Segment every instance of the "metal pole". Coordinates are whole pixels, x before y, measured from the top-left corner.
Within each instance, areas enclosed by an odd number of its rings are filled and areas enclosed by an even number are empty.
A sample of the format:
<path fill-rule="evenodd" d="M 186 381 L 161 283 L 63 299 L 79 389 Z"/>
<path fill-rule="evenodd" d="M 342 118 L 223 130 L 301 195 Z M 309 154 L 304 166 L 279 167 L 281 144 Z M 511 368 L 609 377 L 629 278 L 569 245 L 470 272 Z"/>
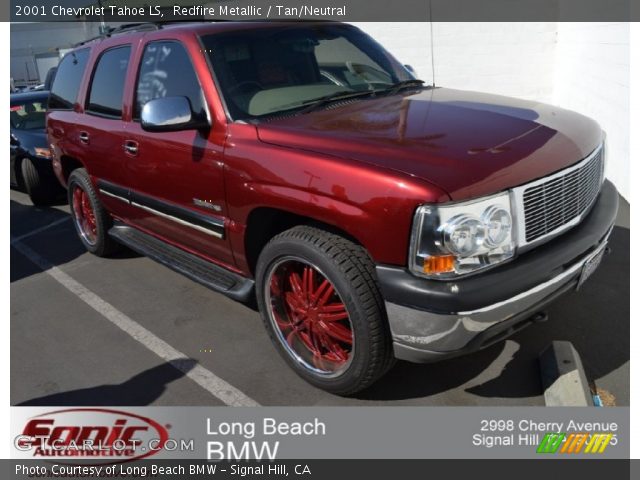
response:
<path fill-rule="evenodd" d="M 98 32 L 102 35 L 106 33 L 108 29 L 104 20 L 102 0 L 98 0 L 98 4 L 100 8 L 100 29 L 99 27 L 100 32 Z"/>

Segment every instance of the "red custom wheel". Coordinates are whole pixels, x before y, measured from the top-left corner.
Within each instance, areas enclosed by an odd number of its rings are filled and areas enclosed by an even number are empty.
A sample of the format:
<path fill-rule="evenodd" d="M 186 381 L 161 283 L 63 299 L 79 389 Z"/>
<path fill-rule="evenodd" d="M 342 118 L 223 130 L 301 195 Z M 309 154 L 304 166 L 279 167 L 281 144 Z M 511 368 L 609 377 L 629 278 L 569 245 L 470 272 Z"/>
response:
<path fill-rule="evenodd" d="M 78 185 L 75 185 L 72 195 L 72 204 L 76 225 L 79 233 L 89 244 L 93 245 L 96 243 L 97 233 L 97 227 L 95 214 L 89 197 L 86 191 Z"/>
<path fill-rule="evenodd" d="M 269 316 L 279 339 L 284 348 L 299 364 L 317 374 L 325 376 L 337 376 L 349 367 L 354 351 L 354 342 L 353 327 L 346 307 L 332 282 L 315 266 L 299 258 L 287 257 L 274 264 L 271 269 L 265 295 L 269 309 Z"/>
<path fill-rule="evenodd" d="M 113 224 L 111 217 L 102 205 L 96 193 L 89 176 L 84 168 L 77 168 L 70 174 L 68 181 L 68 200 L 75 228 L 83 244 L 88 251 L 99 256 L 106 256 L 118 250 L 119 246 L 108 233 Z"/>

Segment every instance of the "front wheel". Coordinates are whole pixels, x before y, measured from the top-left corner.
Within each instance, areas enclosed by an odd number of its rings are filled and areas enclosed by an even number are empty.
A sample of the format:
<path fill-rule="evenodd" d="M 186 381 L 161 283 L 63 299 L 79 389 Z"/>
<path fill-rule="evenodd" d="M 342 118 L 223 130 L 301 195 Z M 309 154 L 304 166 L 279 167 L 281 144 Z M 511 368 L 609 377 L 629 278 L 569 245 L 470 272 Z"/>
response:
<path fill-rule="evenodd" d="M 363 248 L 340 236 L 313 227 L 299 226 L 282 233 L 270 241 L 260 255 L 257 267 L 257 296 L 261 315 L 272 340 L 285 360 L 300 376 L 313 385 L 333 393 L 346 395 L 355 393 L 369 386 L 384 374 L 393 363 L 392 346 L 384 305 L 377 283 L 373 263 Z"/>
<path fill-rule="evenodd" d="M 32 160 L 28 158 L 24 158 L 20 165 L 23 185 L 34 206 L 47 206 L 54 202 L 61 191 L 60 187 L 52 181 L 42 176 L 34 164 Z"/>

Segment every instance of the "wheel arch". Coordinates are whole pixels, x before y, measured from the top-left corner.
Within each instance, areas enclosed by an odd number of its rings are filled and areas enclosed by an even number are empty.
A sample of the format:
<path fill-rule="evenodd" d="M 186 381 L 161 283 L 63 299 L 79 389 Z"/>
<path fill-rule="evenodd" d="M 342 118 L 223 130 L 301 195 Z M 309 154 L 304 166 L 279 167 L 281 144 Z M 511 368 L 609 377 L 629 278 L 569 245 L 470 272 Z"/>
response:
<path fill-rule="evenodd" d="M 262 206 L 253 209 L 248 215 L 244 235 L 244 245 L 246 261 L 252 275 L 255 273 L 258 258 L 265 245 L 275 236 L 291 228 L 301 225 L 312 226 L 341 236 L 356 244 L 364 247 L 363 243 L 348 232 L 338 226 L 310 217 L 279 208 Z"/>
<path fill-rule="evenodd" d="M 67 185 L 69 177 L 73 171 L 79 168 L 85 168 L 85 165 L 78 159 L 74 157 L 67 155 L 62 155 L 60 158 L 60 169 L 61 175 L 65 185 Z"/>

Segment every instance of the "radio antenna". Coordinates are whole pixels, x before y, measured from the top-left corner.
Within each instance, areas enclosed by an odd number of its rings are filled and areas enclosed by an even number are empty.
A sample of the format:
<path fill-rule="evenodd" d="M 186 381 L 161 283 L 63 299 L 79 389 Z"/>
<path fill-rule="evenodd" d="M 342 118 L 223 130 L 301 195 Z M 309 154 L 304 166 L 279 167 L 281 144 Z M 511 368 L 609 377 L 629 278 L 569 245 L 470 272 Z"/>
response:
<path fill-rule="evenodd" d="M 430 33 L 430 43 L 431 55 L 432 77 L 432 85 L 435 89 L 435 71 L 434 48 L 434 37 L 433 28 L 432 5 L 432 0 L 429 0 L 429 11 Z"/>

